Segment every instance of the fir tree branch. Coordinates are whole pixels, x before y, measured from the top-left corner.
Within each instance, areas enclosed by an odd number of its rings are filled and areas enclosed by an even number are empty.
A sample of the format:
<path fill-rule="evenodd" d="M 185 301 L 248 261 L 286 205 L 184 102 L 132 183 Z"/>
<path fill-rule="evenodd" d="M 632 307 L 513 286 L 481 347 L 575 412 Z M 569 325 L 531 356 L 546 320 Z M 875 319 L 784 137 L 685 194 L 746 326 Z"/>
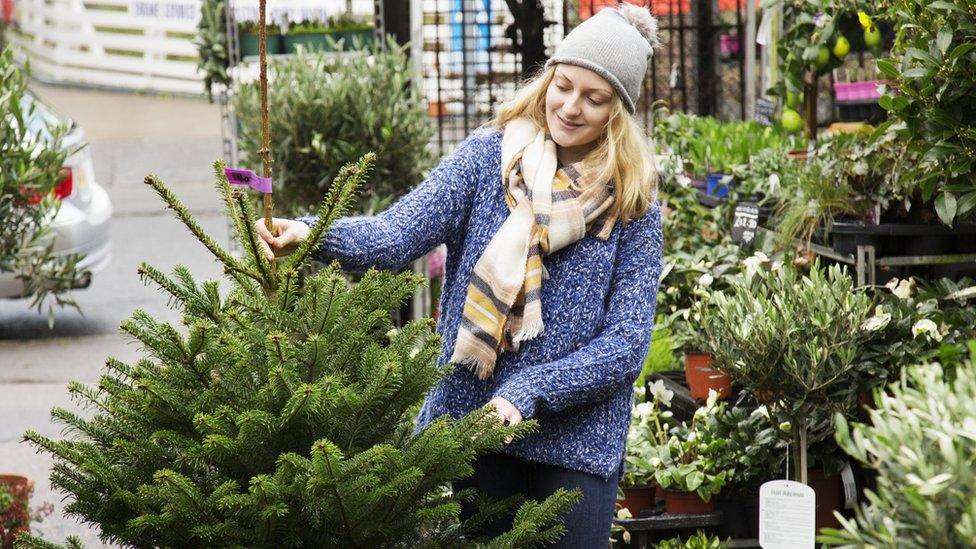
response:
<path fill-rule="evenodd" d="M 367 153 L 356 163 L 343 166 L 333 181 L 329 191 L 320 206 L 316 222 L 310 233 L 298 248 L 286 261 L 285 267 L 296 270 L 305 265 L 312 251 L 319 248 L 326 231 L 336 219 L 348 210 L 353 199 L 355 192 L 375 162 L 375 153 Z"/>
<path fill-rule="evenodd" d="M 313 448 L 318 450 L 324 454 L 323 458 L 331 481 L 329 484 L 335 498 L 340 514 L 342 520 L 348 534 L 349 540 L 353 547 L 361 547 L 355 540 L 354 535 L 344 502 L 340 493 L 337 487 L 338 480 L 336 473 L 333 469 L 332 456 L 330 450 L 333 450 L 341 455 L 341 451 L 333 444 L 326 440 L 321 440 L 316 442 Z"/>
<path fill-rule="evenodd" d="M 260 237 L 251 222 L 240 222 L 244 233 L 239 236 L 251 256 L 251 262 L 256 265 L 265 282 L 263 285 L 269 293 L 273 293 L 278 285 L 276 278 L 273 274 L 273 266 L 261 251 L 259 245 Z M 237 205 L 240 218 L 247 219 L 254 219 L 255 213 L 245 193 L 239 192 L 233 192 L 233 198 Z"/>
<path fill-rule="evenodd" d="M 254 279 L 260 284 L 262 280 L 260 275 L 249 270 L 217 244 L 202 228 L 186 207 L 165 184 L 154 175 L 150 174 L 145 178 L 144 182 L 152 187 L 160 197 L 175 213 L 178 218 L 191 232 L 225 267 L 228 271 L 241 274 Z"/>

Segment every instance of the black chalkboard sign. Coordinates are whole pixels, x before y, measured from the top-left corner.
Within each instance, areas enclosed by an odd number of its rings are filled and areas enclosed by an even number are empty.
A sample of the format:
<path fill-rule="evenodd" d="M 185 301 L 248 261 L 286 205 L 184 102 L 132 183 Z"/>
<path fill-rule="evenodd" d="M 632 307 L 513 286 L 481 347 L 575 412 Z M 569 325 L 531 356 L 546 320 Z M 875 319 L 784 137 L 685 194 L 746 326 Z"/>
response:
<path fill-rule="evenodd" d="M 758 205 L 754 202 L 743 201 L 737 204 L 734 213 L 731 235 L 733 242 L 743 247 L 751 246 L 756 237 L 758 225 L 759 211 Z"/>
<path fill-rule="evenodd" d="M 754 118 L 757 123 L 768 126 L 772 126 L 774 123 L 774 116 L 776 105 L 773 101 L 768 100 L 764 98 L 757 98 L 754 111 Z"/>

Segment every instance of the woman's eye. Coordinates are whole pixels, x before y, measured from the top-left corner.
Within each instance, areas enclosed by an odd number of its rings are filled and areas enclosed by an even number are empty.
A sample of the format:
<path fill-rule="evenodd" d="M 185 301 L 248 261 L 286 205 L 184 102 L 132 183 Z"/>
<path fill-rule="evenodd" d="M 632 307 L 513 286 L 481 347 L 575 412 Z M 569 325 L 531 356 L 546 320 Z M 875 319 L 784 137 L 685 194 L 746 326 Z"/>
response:
<path fill-rule="evenodd" d="M 596 100 L 592 98 L 588 98 L 588 100 L 591 104 L 595 106 L 599 106 L 603 104 L 603 102 L 599 100 Z"/>
<path fill-rule="evenodd" d="M 562 91 L 569 91 L 570 89 L 571 88 L 561 85 L 556 85 L 557 89 L 561 90 Z"/>

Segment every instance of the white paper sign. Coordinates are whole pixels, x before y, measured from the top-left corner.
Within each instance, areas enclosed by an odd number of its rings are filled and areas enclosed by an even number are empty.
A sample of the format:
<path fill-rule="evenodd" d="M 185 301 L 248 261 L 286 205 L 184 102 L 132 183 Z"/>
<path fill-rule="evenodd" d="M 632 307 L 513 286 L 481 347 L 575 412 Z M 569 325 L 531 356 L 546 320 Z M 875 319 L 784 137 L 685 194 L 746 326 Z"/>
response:
<path fill-rule="evenodd" d="M 816 505 L 814 489 L 799 482 L 784 480 L 775 480 L 763 484 L 760 489 L 759 544 L 764 549 L 798 549 L 813 548 L 815 544 L 815 517 Z"/>

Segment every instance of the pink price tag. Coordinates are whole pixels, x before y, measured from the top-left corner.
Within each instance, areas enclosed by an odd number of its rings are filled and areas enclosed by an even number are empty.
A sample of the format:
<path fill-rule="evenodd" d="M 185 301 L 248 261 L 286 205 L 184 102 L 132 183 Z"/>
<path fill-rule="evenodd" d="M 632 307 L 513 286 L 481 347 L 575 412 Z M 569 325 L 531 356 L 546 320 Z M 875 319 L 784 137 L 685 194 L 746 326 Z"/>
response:
<path fill-rule="evenodd" d="M 232 168 L 225 168 L 225 174 L 228 180 L 231 185 L 239 185 L 248 186 L 257 191 L 267 194 L 272 192 L 272 179 L 258 176 L 253 171 L 244 169 Z"/>

